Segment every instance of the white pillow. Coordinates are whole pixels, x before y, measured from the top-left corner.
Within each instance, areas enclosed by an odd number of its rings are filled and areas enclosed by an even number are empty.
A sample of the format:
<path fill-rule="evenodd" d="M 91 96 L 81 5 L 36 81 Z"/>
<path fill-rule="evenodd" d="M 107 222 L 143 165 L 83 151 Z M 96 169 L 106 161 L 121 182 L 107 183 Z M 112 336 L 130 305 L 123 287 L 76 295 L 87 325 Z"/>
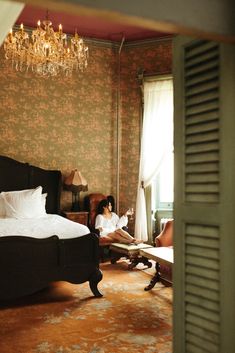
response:
<path fill-rule="evenodd" d="M 6 218 L 15 218 L 19 219 L 30 218 L 39 218 L 45 215 L 45 204 L 44 200 L 46 200 L 44 195 L 44 199 L 42 199 L 42 187 L 40 186 L 35 189 L 30 189 L 18 191 L 2 192 L 1 194 L 5 202 Z"/>
<path fill-rule="evenodd" d="M 0 194 L 0 218 L 6 217 L 5 216 L 6 213 L 5 208 L 5 203 L 1 193 Z"/>
<path fill-rule="evenodd" d="M 41 196 L 42 208 L 44 215 L 46 214 L 46 201 L 47 193 L 43 193 Z"/>

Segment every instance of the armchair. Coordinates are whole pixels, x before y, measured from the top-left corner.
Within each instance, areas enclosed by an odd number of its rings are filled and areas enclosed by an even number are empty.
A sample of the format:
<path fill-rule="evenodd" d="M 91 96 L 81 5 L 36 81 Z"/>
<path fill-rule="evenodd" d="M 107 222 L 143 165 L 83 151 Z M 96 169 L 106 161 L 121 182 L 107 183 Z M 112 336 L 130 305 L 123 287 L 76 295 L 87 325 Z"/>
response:
<path fill-rule="evenodd" d="M 98 205 L 101 200 L 106 198 L 107 196 L 101 193 L 92 193 L 84 197 L 84 210 L 88 212 L 89 212 L 88 225 L 88 226 L 92 233 L 93 232 L 97 233 L 97 231 L 95 228 L 95 221 L 97 209 Z"/>

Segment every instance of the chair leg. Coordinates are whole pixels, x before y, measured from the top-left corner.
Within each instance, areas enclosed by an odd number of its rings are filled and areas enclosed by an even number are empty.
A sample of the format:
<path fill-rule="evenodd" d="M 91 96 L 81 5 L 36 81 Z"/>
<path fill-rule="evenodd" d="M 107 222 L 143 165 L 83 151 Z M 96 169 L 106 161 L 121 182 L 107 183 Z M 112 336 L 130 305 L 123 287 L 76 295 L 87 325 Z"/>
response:
<path fill-rule="evenodd" d="M 111 264 L 115 264 L 122 256 L 123 258 L 123 254 L 121 254 L 111 251 L 111 256 L 110 254 L 111 260 L 110 259 L 111 263 Z"/>
<path fill-rule="evenodd" d="M 145 257 L 139 257 L 138 256 L 130 258 L 130 264 L 128 265 L 128 269 L 131 270 L 135 267 L 140 263 L 144 263 L 142 264 L 146 266 L 149 268 L 153 267 L 152 266 L 152 263 Z"/>
<path fill-rule="evenodd" d="M 156 268 L 156 272 L 154 276 L 152 278 L 149 284 L 149 285 L 144 288 L 145 291 L 151 290 L 160 279 L 160 273 L 159 275 L 160 265 L 157 261 L 155 268 Z"/>
<path fill-rule="evenodd" d="M 99 247 L 100 261 L 101 263 L 105 262 L 105 260 L 107 259 L 107 255 L 108 253 L 108 258 L 110 258 L 110 253 L 109 246 L 101 246 Z"/>

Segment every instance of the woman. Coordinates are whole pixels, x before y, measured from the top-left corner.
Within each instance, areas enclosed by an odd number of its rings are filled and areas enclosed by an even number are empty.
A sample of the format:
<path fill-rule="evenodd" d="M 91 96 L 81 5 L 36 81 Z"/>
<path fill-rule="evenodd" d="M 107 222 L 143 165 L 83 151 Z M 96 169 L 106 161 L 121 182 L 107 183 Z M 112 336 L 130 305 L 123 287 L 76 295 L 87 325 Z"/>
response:
<path fill-rule="evenodd" d="M 101 244 L 103 239 L 110 243 L 114 242 L 118 242 L 127 244 L 134 243 L 140 243 L 136 239 L 129 234 L 129 233 L 122 229 L 123 227 L 127 226 L 128 220 L 127 216 L 131 213 L 128 210 L 123 216 L 119 218 L 117 214 L 112 211 L 112 207 L 111 203 L 109 199 L 104 199 L 100 201 L 98 206 L 96 219 L 95 222 L 95 227 L 99 232 L 101 239 Z"/>

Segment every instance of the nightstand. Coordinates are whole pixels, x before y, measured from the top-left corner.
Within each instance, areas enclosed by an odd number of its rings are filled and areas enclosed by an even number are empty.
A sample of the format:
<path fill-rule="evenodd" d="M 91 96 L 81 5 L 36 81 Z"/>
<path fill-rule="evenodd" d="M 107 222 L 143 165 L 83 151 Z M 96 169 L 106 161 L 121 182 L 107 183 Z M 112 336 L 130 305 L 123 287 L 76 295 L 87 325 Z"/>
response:
<path fill-rule="evenodd" d="M 83 211 L 77 212 L 65 211 L 63 212 L 66 218 L 72 221 L 83 224 L 87 226 L 88 224 L 88 212 Z"/>

